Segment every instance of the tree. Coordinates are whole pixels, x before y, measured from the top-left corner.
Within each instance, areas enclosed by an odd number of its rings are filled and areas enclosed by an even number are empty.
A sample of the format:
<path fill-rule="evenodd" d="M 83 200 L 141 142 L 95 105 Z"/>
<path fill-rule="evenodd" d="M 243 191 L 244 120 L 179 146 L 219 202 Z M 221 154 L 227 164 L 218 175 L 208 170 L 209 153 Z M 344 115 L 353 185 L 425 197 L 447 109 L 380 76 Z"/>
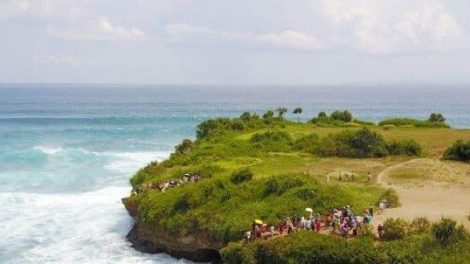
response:
<path fill-rule="evenodd" d="M 351 122 L 353 118 L 352 114 L 348 111 L 347 110 L 343 111 L 341 111 L 337 110 L 333 112 L 330 117 L 335 120 L 339 120 L 345 122 Z"/>
<path fill-rule="evenodd" d="M 429 118 L 428 121 L 432 122 L 443 123 L 446 121 L 445 117 L 440 113 L 432 113 Z"/>
<path fill-rule="evenodd" d="M 263 115 L 263 119 L 265 123 L 265 124 L 269 124 L 272 123 L 273 115 L 274 117 L 274 112 L 270 110 L 269 110 L 264 114 Z"/>
<path fill-rule="evenodd" d="M 193 146 L 193 142 L 189 139 L 184 139 L 183 142 L 175 147 L 177 153 L 184 154 L 186 154 L 190 152 Z"/>
<path fill-rule="evenodd" d="M 297 108 L 295 108 L 293 112 L 293 114 L 297 114 L 297 121 L 299 124 L 299 117 L 300 115 L 303 111 L 303 109 L 299 107 Z"/>
<path fill-rule="evenodd" d="M 283 107 L 278 107 L 276 110 L 277 114 L 278 112 L 278 117 L 282 118 L 284 114 L 288 111 L 288 109 Z"/>
<path fill-rule="evenodd" d="M 320 112 L 318 115 L 319 118 L 326 118 L 327 116 L 325 112 Z"/>

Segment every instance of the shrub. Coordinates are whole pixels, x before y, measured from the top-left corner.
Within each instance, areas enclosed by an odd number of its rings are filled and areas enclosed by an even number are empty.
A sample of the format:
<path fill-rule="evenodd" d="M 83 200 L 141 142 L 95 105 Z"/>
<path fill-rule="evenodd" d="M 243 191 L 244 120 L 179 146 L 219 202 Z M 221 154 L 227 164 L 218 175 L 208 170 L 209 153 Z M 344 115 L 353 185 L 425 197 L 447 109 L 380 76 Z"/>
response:
<path fill-rule="evenodd" d="M 465 239 L 466 233 L 462 225 L 457 227 L 457 223 L 453 220 L 448 218 L 442 218 L 440 222 L 433 225 L 432 228 L 432 233 L 435 239 L 439 244 L 443 246 L 447 246 L 458 241 Z"/>
<path fill-rule="evenodd" d="M 256 263 L 256 262 L 253 250 L 251 246 L 249 245 L 245 245 L 245 246 L 240 243 L 229 243 L 226 247 L 220 250 L 220 254 L 222 259 L 224 263 L 232 264 L 247 263 L 247 264 Z"/>
<path fill-rule="evenodd" d="M 446 120 L 442 114 L 440 113 L 432 113 L 429 118 L 428 121 L 433 122 L 444 123 Z"/>
<path fill-rule="evenodd" d="M 241 170 L 233 172 L 230 178 L 230 181 L 235 184 L 239 184 L 250 180 L 253 178 L 253 173 L 248 169 L 241 169 Z"/>
<path fill-rule="evenodd" d="M 389 119 L 386 119 L 379 122 L 379 126 L 390 125 L 398 126 L 403 127 L 407 126 L 412 127 L 449 127 L 446 123 L 442 122 L 432 122 L 428 120 L 421 120 L 409 118 L 393 118 Z"/>
<path fill-rule="evenodd" d="M 391 124 L 385 124 L 387 125 L 383 125 L 382 128 L 384 130 L 390 130 L 396 127 L 395 125 Z"/>
<path fill-rule="evenodd" d="M 447 160 L 466 161 L 470 161 L 470 140 L 466 142 L 465 143 L 463 140 L 459 140 L 456 142 L 450 147 L 446 150 L 443 156 L 443 159 Z"/>
<path fill-rule="evenodd" d="M 374 239 L 375 237 L 375 233 L 374 233 L 372 225 L 361 225 L 357 230 L 357 236 L 363 238 L 369 238 Z"/>
<path fill-rule="evenodd" d="M 301 150 L 309 153 L 313 153 L 318 143 L 319 139 L 318 135 L 313 133 L 302 137 L 298 139 L 294 142 L 294 149 L 299 150 Z"/>
<path fill-rule="evenodd" d="M 420 217 L 413 219 L 413 220 L 410 225 L 410 232 L 412 232 L 414 234 L 419 234 L 424 233 L 430 230 L 431 225 L 429 221 L 426 217 Z"/>
<path fill-rule="evenodd" d="M 387 149 L 390 155 L 399 155 L 416 156 L 420 156 L 422 153 L 422 149 L 420 144 L 414 140 L 406 140 L 404 141 L 392 141 L 391 143 L 387 144 Z"/>
<path fill-rule="evenodd" d="M 379 204 L 380 200 L 381 200 L 385 199 L 388 203 L 388 207 L 390 208 L 394 208 L 400 206 L 399 199 L 397 194 L 395 190 L 391 188 L 389 188 L 382 194 L 377 204 Z"/>
<path fill-rule="evenodd" d="M 189 139 L 184 139 L 183 142 L 175 147 L 175 151 L 180 154 L 186 154 L 190 152 L 193 147 L 193 142 Z"/>
<path fill-rule="evenodd" d="M 382 239 L 387 241 L 391 240 L 395 240 L 402 239 L 408 234 L 409 227 L 408 224 L 405 220 L 397 218 L 389 218 L 384 222 L 383 227 L 383 232 Z"/>
<path fill-rule="evenodd" d="M 333 156 L 357 158 L 376 157 L 382 157 L 388 155 L 388 151 L 384 140 L 381 135 L 366 128 L 362 128 L 361 130 L 355 131 L 346 130 L 337 134 L 330 135 L 322 139 L 315 151 L 315 153 L 321 156 Z"/>
<path fill-rule="evenodd" d="M 264 192 L 264 196 L 268 196 L 272 194 L 276 196 L 280 196 L 284 193 L 290 189 L 301 186 L 303 185 L 303 181 L 296 177 L 292 177 L 288 175 L 281 175 L 273 177 L 272 177 L 268 179 L 266 183 Z"/>
<path fill-rule="evenodd" d="M 353 118 L 352 114 L 348 111 L 346 110 L 342 111 L 336 110 L 329 116 L 334 120 L 339 120 L 345 122 L 351 122 Z"/>
<path fill-rule="evenodd" d="M 257 133 L 253 135 L 250 141 L 260 147 L 266 151 L 289 152 L 292 144 L 293 144 L 290 135 L 285 132 L 276 130 L 272 130 L 262 133 Z"/>

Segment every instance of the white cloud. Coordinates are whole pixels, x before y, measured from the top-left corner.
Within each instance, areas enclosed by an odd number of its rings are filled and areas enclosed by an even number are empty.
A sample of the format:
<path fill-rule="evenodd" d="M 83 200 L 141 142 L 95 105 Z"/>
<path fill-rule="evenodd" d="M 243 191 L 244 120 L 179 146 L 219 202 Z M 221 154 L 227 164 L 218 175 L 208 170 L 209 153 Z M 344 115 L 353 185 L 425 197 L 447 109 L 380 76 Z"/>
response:
<path fill-rule="evenodd" d="M 448 49 L 459 45 L 464 35 L 461 27 L 453 16 L 447 12 L 443 6 L 437 1 L 431 0 L 419 0 L 411 2 L 406 0 L 386 1 L 362 0 L 325 0 L 325 7 L 324 12 L 326 18 L 339 34 L 336 36 L 337 44 L 349 46 L 370 53 L 382 53 L 387 54 L 392 53 Z"/>
<path fill-rule="evenodd" d="M 28 0 L 11 0 L 9 1 L 5 1 L 2 3 L 0 3 L 0 18 L 8 18 L 21 16 L 25 14 L 30 10 L 31 4 Z"/>
<path fill-rule="evenodd" d="M 323 47 L 318 39 L 314 36 L 299 31 L 289 30 L 273 33 L 256 34 L 251 32 L 241 32 L 233 31 L 217 30 L 206 27 L 201 27 L 184 24 L 172 24 L 165 26 L 165 32 L 168 40 L 173 43 L 184 43 L 182 42 L 198 43 L 215 44 L 222 41 L 237 44 L 244 44 L 262 46 L 266 46 L 296 50 L 315 50 Z"/>
<path fill-rule="evenodd" d="M 80 23 L 77 25 L 71 26 L 64 28 L 60 28 L 50 25 L 47 28 L 47 32 L 52 36 L 63 39 L 72 40 L 124 40 L 139 41 L 147 38 L 146 32 L 136 27 L 116 25 L 112 24 L 108 17 L 101 17 L 92 23 Z"/>
<path fill-rule="evenodd" d="M 44 65 L 67 66 L 75 68 L 79 68 L 80 67 L 80 63 L 77 59 L 77 58 L 69 56 L 62 56 L 48 55 L 46 56 L 40 56 L 36 58 L 36 60 L 39 64 Z"/>

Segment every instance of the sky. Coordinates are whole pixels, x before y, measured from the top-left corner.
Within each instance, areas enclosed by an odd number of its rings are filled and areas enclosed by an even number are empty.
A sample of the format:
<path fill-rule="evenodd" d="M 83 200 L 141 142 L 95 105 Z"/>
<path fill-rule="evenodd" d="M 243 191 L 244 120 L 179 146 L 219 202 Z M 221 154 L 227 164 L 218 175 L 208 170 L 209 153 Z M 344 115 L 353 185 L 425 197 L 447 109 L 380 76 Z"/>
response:
<path fill-rule="evenodd" d="M 230 0 L 0 0 L 0 83 L 131 83 L 180 84 L 319 84 L 408 82 L 413 83 L 459 83 L 470 84 L 470 1 L 464 0 Z"/>

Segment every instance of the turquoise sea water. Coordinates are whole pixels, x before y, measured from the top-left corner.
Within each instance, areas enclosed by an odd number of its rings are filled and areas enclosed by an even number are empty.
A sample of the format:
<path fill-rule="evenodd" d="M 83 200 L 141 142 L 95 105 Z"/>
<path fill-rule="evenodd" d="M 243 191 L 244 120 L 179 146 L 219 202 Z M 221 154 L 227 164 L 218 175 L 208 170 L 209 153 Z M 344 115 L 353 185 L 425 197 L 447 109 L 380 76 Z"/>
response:
<path fill-rule="evenodd" d="M 82 85 L 12 85 L 2 84 L 0 88 L 0 224 L 0 263 L 174 263 L 186 261 L 173 259 L 164 254 L 154 255 L 142 254 L 131 249 L 124 238 L 133 223 L 120 203 L 120 199 L 131 191 L 127 181 L 136 170 L 151 161 L 165 159 L 182 138 L 194 138 L 195 126 L 201 121 L 214 116 L 234 116 L 246 111 L 263 112 L 267 109 L 285 106 L 291 108 L 299 106 L 304 108 L 303 121 L 322 111 L 330 111 L 336 109 L 349 109 L 359 118 L 377 121 L 387 117 L 402 116 L 425 118 L 432 112 L 441 112 L 447 117 L 450 124 L 457 127 L 470 127 L 470 87 L 464 86 L 350 86 L 332 87 L 308 86 L 248 87 L 222 86 Z"/>

